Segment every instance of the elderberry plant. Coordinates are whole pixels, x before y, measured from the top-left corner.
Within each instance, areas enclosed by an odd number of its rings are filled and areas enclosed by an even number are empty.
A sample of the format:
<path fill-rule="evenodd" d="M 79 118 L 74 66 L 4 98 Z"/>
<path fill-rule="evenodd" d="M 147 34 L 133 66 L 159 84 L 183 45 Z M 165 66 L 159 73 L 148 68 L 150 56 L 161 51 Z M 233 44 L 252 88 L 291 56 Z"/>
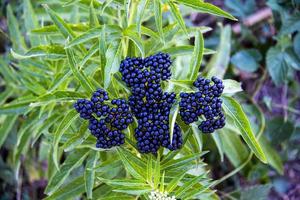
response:
<path fill-rule="evenodd" d="M 208 27 L 189 27 L 185 25 L 183 11 L 189 9 L 235 20 L 230 14 L 211 4 L 203 1 L 179 0 L 123 0 L 37 1 L 23 0 L 22 9 L 23 22 L 16 19 L 21 13 L 13 13 L 11 6 L 7 7 L 9 35 L 12 42 L 11 55 L 5 55 L 1 61 L 0 73 L 4 80 L 5 90 L 1 95 L 0 106 L 1 121 L 3 125 L 0 147 L 11 132 L 17 132 L 11 162 L 17 177 L 24 161 L 30 162 L 30 158 L 26 156 L 38 146 L 40 159 L 47 162 L 47 173 L 41 173 L 48 182 L 45 192 L 47 199 L 73 199 L 77 197 L 92 199 L 217 199 L 214 187 L 244 167 L 254 155 L 265 164 L 267 160 L 259 140 L 262 128 L 254 132 L 241 106 L 233 96 L 242 90 L 239 83 L 228 79 L 223 80 L 229 58 L 230 46 L 230 27 L 221 28 L 220 46 L 217 50 L 205 49 L 203 33 L 212 30 Z M 204 163 L 202 158 L 209 148 L 203 140 L 216 144 L 220 155 L 220 163 L 226 155 L 237 169 L 218 180 L 212 180 L 208 172 L 208 168 L 213 168 L 215 163 Z M 241 160 L 232 159 L 232 152 L 241 152 Z M 231 142 L 240 145 L 239 149 L 235 149 Z M 202 133 L 215 132 L 211 134 Z"/>

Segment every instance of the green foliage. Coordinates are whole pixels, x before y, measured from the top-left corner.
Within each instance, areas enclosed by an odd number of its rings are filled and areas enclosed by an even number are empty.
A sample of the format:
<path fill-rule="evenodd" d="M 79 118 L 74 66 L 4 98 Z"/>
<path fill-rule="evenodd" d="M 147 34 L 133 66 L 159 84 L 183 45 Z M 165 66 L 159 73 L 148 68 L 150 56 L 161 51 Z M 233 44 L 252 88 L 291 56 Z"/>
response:
<path fill-rule="evenodd" d="M 140 155 L 136 149 L 133 135 L 136 124 L 131 125 L 126 132 L 126 144 L 122 147 L 114 148 L 108 151 L 95 148 L 95 139 L 87 132 L 88 125 L 80 120 L 72 105 L 76 99 L 89 97 L 96 88 L 105 88 L 111 97 L 127 97 L 130 93 L 122 81 L 118 72 L 120 61 L 127 56 L 137 56 L 144 57 L 160 51 L 170 53 L 174 59 L 172 80 L 165 83 L 165 89 L 169 91 L 195 91 L 191 83 L 198 76 L 201 65 L 206 59 L 205 55 L 214 54 L 202 74 L 208 77 L 215 75 L 223 78 L 229 64 L 231 30 L 229 26 L 222 28 L 220 45 L 216 51 L 204 47 L 204 38 L 203 33 L 209 31 L 209 27 L 190 27 L 186 25 L 180 11 L 182 4 L 199 12 L 207 13 L 235 20 L 232 15 L 209 3 L 187 0 L 150 1 L 144 0 L 114 0 L 102 2 L 90 0 L 78 1 L 50 1 L 41 8 L 41 1 L 26 0 L 22 6 L 24 17 L 23 21 L 18 21 L 10 6 L 7 9 L 9 35 L 12 42 L 11 54 L 3 55 L 0 72 L 4 79 L 1 83 L 6 89 L 1 95 L 0 116 L 0 145 L 4 144 L 12 129 L 16 129 L 17 141 L 13 149 L 12 162 L 10 163 L 18 177 L 22 156 L 26 160 L 31 159 L 25 155 L 33 151 L 30 146 L 46 143 L 44 150 L 48 159 L 48 173 L 43 177 L 49 180 L 45 193 L 49 196 L 45 199 L 73 199 L 79 196 L 90 199 L 147 199 L 149 192 L 157 190 L 162 192 L 166 191 L 180 199 L 216 199 L 213 189 L 214 182 L 210 178 L 206 165 L 201 158 L 205 155 L 202 133 L 194 126 L 190 127 L 182 123 L 178 116 L 178 105 L 173 106 L 170 116 L 170 132 L 172 138 L 175 121 L 182 127 L 185 146 L 181 150 L 172 152 L 160 150 L 158 155 Z M 249 120 L 240 104 L 231 97 L 242 90 L 240 83 L 229 79 L 224 81 L 225 86 L 224 97 L 224 109 L 228 118 L 227 125 L 224 130 L 214 134 L 210 139 L 216 143 L 221 158 L 225 155 L 236 168 L 236 172 L 244 167 L 243 163 L 252 152 L 264 163 L 268 160 L 250 125 Z M 194 44 L 189 42 L 192 37 L 196 38 Z"/>

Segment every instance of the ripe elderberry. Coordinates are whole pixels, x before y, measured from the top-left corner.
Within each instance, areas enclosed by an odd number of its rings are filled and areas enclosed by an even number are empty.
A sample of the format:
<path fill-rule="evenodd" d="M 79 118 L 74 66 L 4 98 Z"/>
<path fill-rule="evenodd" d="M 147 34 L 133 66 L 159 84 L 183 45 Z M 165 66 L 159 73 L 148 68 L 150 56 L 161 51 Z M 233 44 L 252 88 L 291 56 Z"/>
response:
<path fill-rule="evenodd" d="M 111 106 L 107 105 L 106 101 L 110 100 L 109 99 L 107 92 L 102 89 L 97 89 L 93 94 L 90 101 L 85 99 L 80 99 L 73 105 L 82 118 L 89 120 L 89 129 L 92 135 L 93 135 L 97 138 L 97 142 L 96 147 L 101 148 L 108 149 L 114 146 L 118 146 L 124 144 L 125 136 L 121 131 L 127 128 L 129 124 L 133 122 L 133 116 L 130 110 L 128 103 L 123 99 L 113 99 L 111 102 Z"/>
<path fill-rule="evenodd" d="M 135 137 L 137 141 L 137 147 L 141 153 L 156 153 L 160 146 L 163 146 L 171 150 L 175 150 L 181 148 L 182 144 L 182 136 L 180 127 L 176 124 L 175 125 L 172 142 L 170 141 L 169 132 L 169 116 L 172 105 L 174 104 L 176 95 L 172 93 L 163 92 L 161 85 L 161 81 L 169 79 L 171 76 L 171 72 L 170 67 L 172 63 L 169 54 L 159 53 L 144 59 L 138 58 L 127 58 L 121 62 L 120 71 L 122 75 L 122 79 L 131 89 L 131 95 L 129 98 L 129 104 L 133 113 L 138 121 L 138 126 L 135 131 Z"/>
<path fill-rule="evenodd" d="M 212 77 L 211 80 L 200 77 L 198 77 L 196 81 L 192 84 L 199 90 L 194 93 L 180 93 L 181 100 L 179 104 L 180 106 L 180 114 L 183 121 L 188 124 L 198 121 L 198 117 L 204 116 L 205 120 L 201 122 L 201 124 L 197 127 L 204 133 L 211 133 L 215 131 L 213 130 L 219 129 L 225 126 L 225 117 L 222 111 L 222 101 L 220 97 L 223 91 L 224 86 L 221 80 L 215 77 Z"/>

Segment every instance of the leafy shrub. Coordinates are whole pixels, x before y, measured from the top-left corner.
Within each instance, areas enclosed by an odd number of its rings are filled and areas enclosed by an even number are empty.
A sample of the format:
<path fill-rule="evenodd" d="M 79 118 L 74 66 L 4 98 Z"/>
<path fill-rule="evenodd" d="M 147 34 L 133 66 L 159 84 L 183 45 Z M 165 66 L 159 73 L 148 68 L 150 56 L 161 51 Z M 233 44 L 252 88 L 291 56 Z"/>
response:
<path fill-rule="evenodd" d="M 5 89 L 1 94 L 0 121 L 2 125 L 0 145 L 12 150 L 7 160 L 19 178 L 21 168 L 27 168 L 34 159 L 47 160 L 47 173 L 39 172 L 38 176 L 49 180 L 45 193 L 49 196 L 45 199 L 66 199 L 78 197 L 104 199 L 135 199 L 138 195 L 142 200 L 166 193 L 179 199 L 213 199 L 217 197 L 212 188 L 240 170 L 251 160 L 253 154 L 263 162 L 272 164 L 272 158 L 264 156 L 270 150 L 262 147 L 259 140 L 264 124 L 262 123 L 257 131 L 251 128 L 251 124 L 238 101 L 231 96 L 241 91 L 240 84 L 233 80 L 227 79 L 223 80 L 224 90 L 221 98 L 223 102 L 223 112 L 227 119 L 225 127 L 210 135 L 204 136 L 194 123 L 190 125 L 184 124 L 179 116 L 179 93 L 184 92 L 189 93 L 198 91 L 192 84 L 197 78 L 204 55 L 214 54 L 200 75 L 209 78 L 214 76 L 223 79 L 229 59 L 231 31 L 229 27 L 223 27 L 218 52 L 204 48 L 203 33 L 210 31 L 209 27 L 186 27 L 179 8 L 183 6 L 202 12 L 235 20 L 230 14 L 211 4 L 200 1 L 179 0 L 173 1 L 146 1 L 114 0 L 102 2 L 96 1 L 49 1 L 46 6 L 38 1 L 32 5 L 29 0 L 25 0 L 22 6 L 24 19 L 17 18 L 9 4 L 7 8 L 8 28 L 12 46 L 11 54 L 2 57 L 0 72 L 3 79 L 1 83 Z M 170 73 L 166 74 L 161 86 L 163 91 L 173 95 L 175 102 L 170 108 L 167 118 L 167 141 L 174 137 L 181 127 L 182 139 L 181 150 L 159 148 L 157 154 L 140 154 L 138 150 L 143 148 L 136 145 L 135 130 L 138 126 L 135 121 L 124 130 L 126 140 L 123 146 L 106 149 L 96 147 L 96 138 L 90 134 L 88 121 L 79 118 L 77 111 L 82 112 L 84 99 L 89 99 L 97 88 L 104 88 L 111 99 L 128 99 L 133 92 L 124 81 L 119 71 L 121 61 L 128 57 L 148 57 L 159 52 L 170 54 L 173 62 Z M 219 180 L 211 180 L 202 156 L 208 152 L 203 151 L 204 141 L 215 141 L 222 161 L 225 154 L 236 169 Z M 12 146 L 7 143 L 10 137 L 16 138 Z M 193 45 L 189 44 L 191 37 L 195 39 Z M 77 101 L 76 110 L 72 106 Z M 88 115 L 80 114 L 85 119 Z"/>

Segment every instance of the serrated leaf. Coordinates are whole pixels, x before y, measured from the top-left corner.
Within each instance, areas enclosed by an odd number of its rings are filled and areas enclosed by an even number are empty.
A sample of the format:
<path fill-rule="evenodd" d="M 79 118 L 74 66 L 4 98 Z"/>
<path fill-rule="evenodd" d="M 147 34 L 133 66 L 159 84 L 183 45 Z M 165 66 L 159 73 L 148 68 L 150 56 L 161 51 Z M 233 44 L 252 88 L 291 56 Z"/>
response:
<path fill-rule="evenodd" d="M 111 76 L 119 70 L 119 66 L 121 59 L 121 45 L 122 45 L 120 41 L 115 41 L 107 49 L 105 57 L 106 57 L 106 64 L 104 70 L 104 87 L 106 90 L 109 86 L 111 81 Z"/>
<path fill-rule="evenodd" d="M 30 107 L 33 107 L 47 105 L 50 103 L 54 102 L 58 103 L 68 101 L 73 101 L 82 98 L 87 97 L 80 93 L 72 91 L 56 91 L 51 93 L 43 95 L 36 99 L 32 99 L 31 104 L 30 102 Z M 0 110 L 1 112 L 1 107 Z M 21 105 L 23 105 L 22 103 Z"/>
<path fill-rule="evenodd" d="M 65 38 L 68 38 L 68 36 L 71 40 L 74 36 L 75 38 L 75 35 L 72 30 L 64 20 L 59 16 L 51 9 L 50 9 L 48 5 L 44 4 L 43 3 L 44 8 L 51 18 L 53 22 L 57 28 Z"/>
<path fill-rule="evenodd" d="M 75 119 L 77 118 L 78 114 L 76 110 L 74 109 L 72 109 L 72 110 L 68 112 L 62 120 L 60 124 L 57 128 L 54 134 L 53 145 L 53 160 L 55 165 L 57 169 L 59 169 L 58 152 L 58 148 L 59 142 L 62 136 L 65 132 L 70 126 Z"/>
<path fill-rule="evenodd" d="M 184 168 L 186 164 L 190 164 L 190 162 L 195 160 L 202 156 L 206 152 L 203 152 L 192 155 L 188 155 L 178 159 L 174 160 L 167 161 L 166 163 L 164 160 L 161 166 L 161 170 L 165 170 L 172 169 L 174 170 L 178 168 Z"/>
<path fill-rule="evenodd" d="M 179 198 L 187 191 L 200 181 L 202 179 L 204 179 L 204 176 L 197 176 L 193 178 L 189 181 L 182 185 L 179 189 L 175 191 L 175 195 L 178 199 Z"/>
<path fill-rule="evenodd" d="M 74 148 L 82 143 L 90 134 L 87 130 L 89 125 L 88 121 L 84 121 L 82 125 L 80 127 L 78 133 L 65 142 L 63 146 L 64 151 L 67 152 L 73 150 L 74 150 Z"/>
<path fill-rule="evenodd" d="M 93 39 L 100 37 L 103 29 L 104 28 L 107 34 L 118 33 L 120 36 L 121 37 L 122 30 L 119 26 L 115 25 L 106 25 L 104 26 L 96 27 L 92 29 L 90 29 L 84 33 L 75 38 L 68 43 L 66 47 L 67 48 L 74 47 L 72 46 L 78 45 Z"/>
<path fill-rule="evenodd" d="M 238 20 L 230 14 L 217 7 L 212 4 L 203 2 L 204 1 L 186 0 L 176 0 L 177 2 L 195 9 L 200 12 L 204 13 L 208 13 L 214 15 L 220 16 L 223 17 L 233 20 Z"/>
<path fill-rule="evenodd" d="M 140 186 L 144 187 L 149 185 L 148 184 L 140 180 L 130 179 L 111 179 L 113 180 L 104 179 L 100 177 L 98 177 L 98 180 L 105 183 L 109 185 L 115 186 L 119 187 L 117 186 L 130 187 L 136 187 Z"/>
<path fill-rule="evenodd" d="M 176 20 L 179 25 L 185 34 L 188 36 L 188 34 L 185 23 L 180 12 L 178 7 L 173 2 L 169 0 L 168 2 L 168 6 L 169 5 L 171 10 L 170 10 L 173 16 Z"/>
<path fill-rule="evenodd" d="M 190 64 L 189 70 L 189 74 L 188 76 L 190 80 L 195 80 L 198 76 L 199 71 L 201 66 L 202 59 L 204 51 L 204 39 L 202 33 L 199 31 L 198 31 L 195 38 L 195 45 Z"/>
<path fill-rule="evenodd" d="M 66 57 L 65 51 L 63 46 L 56 44 L 53 45 L 49 45 L 37 46 L 30 49 L 24 54 L 21 54 L 17 53 L 11 49 L 11 53 L 14 58 L 19 59 L 26 59 L 38 57 L 42 57 L 45 59 L 61 59 Z"/>
<path fill-rule="evenodd" d="M 148 1 L 149 0 L 141 0 L 138 2 L 137 11 L 136 18 L 137 32 L 140 36 L 141 32 L 141 28 L 142 20 L 144 13 L 144 11 L 147 5 Z"/>
<path fill-rule="evenodd" d="M 87 162 L 85 171 L 84 175 L 85 183 L 85 187 L 88 199 L 92 199 L 93 198 L 92 193 L 94 187 L 95 175 L 95 169 L 97 162 L 99 158 L 99 153 L 96 151 L 92 151 L 89 156 L 89 158 Z"/>
<path fill-rule="evenodd" d="M 284 51 L 283 51 L 278 47 L 272 47 L 268 50 L 267 54 L 266 59 L 267 68 L 271 77 L 273 81 L 276 85 L 279 85 L 285 82 L 287 78 L 288 68 L 288 66 L 284 59 Z"/>
<path fill-rule="evenodd" d="M 122 160 L 123 164 L 126 169 L 127 172 L 131 174 L 131 175 L 137 179 L 141 179 L 142 180 L 144 179 L 141 173 L 141 169 L 131 161 L 131 158 L 127 156 L 125 156 L 122 149 L 119 149 L 117 150 L 121 160 Z"/>
<path fill-rule="evenodd" d="M 225 111 L 234 121 L 237 127 L 240 131 L 240 133 L 246 143 L 256 156 L 258 158 L 263 162 L 267 164 L 267 160 L 260 145 L 259 144 L 251 128 L 250 123 L 242 108 L 239 103 L 234 100 L 233 98 L 224 96 L 225 97 L 222 97 L 224 104 L 223 102 L 223 107 Z"/>
<path fill-rule="evenodd" d="M 77 150 L 68 155 L 66 159 L 62 165 L 61 164 L 60 170 L 56 172 L 50 180 L 45 190 L 45 194 L 46 192 L 49 196 L 59 189 L 59 188 L 74 169 L 80 166 L 85 159 L 89 152 L 85 149 L 80 149 L 82 150 Z"/>
<path fill-rule="evenodd" d="M 173 192 L 174 190 L 183 178 L 185 176 L 186 172 L 185 171 L 183 172 L 179 175 L 173 179 L 172 180 L 171 182 L 167 184 L 166 192 L 167 191 L 169 193 Z"/>
<path fill-rule="evenodd" d="M 138 48 L 141 53 L 141 54 L 144 59 L 145 55 L 143 42 L 137 33 L 135 32 L 129 27 L 130 28 L 125 29 L 123 32 L 123 36 L 127 37 L 135 43 L 135 44 Z"/>
<path fill-rule="evenodd" d="M 80 83 L 82 87 L 87 91 L 85 92 L 93 93 L 95 89 L 86 75 L 81 71 L 79 69 L 76 62 L 75 56 L 72 50 L 73 49 L 66 49 L 66 53 L 68 58 L 70 68 L 73 74 Z"/>

